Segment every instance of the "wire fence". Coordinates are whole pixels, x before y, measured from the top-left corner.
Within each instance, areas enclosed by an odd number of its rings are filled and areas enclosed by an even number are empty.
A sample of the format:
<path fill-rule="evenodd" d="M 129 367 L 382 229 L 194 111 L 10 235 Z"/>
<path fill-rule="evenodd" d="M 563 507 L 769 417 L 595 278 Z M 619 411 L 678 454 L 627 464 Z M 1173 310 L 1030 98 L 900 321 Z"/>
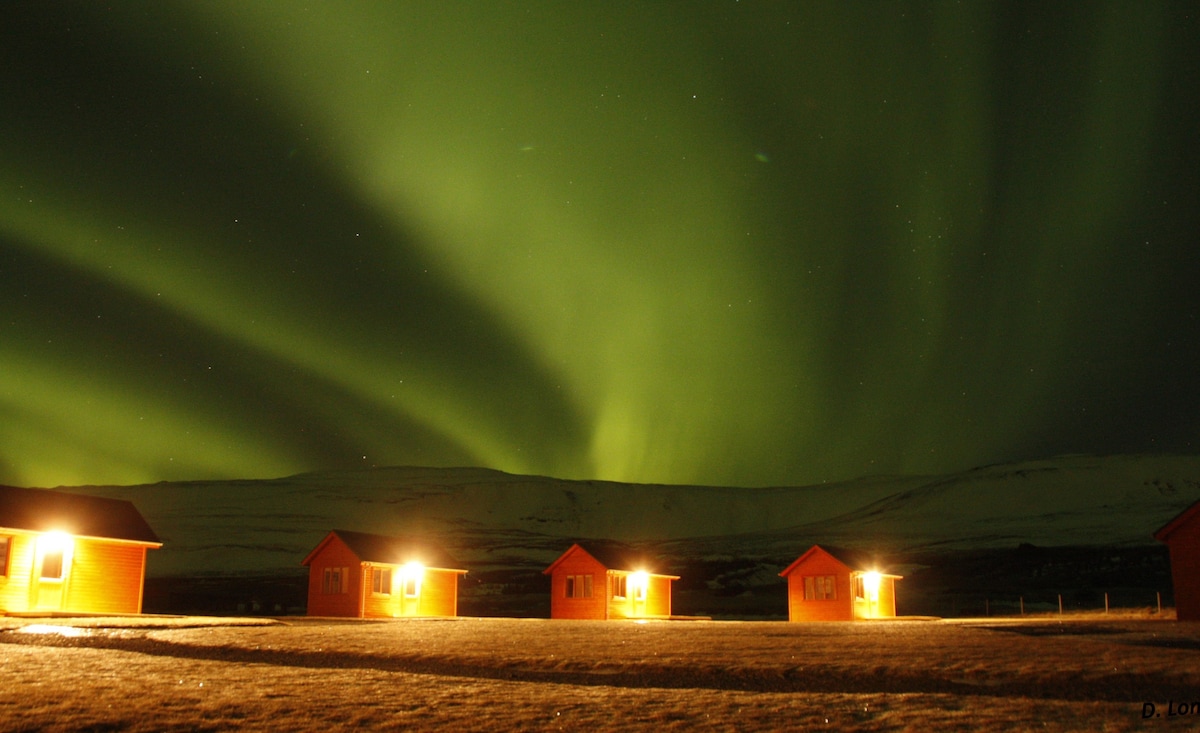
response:
<path fill-rule="evenodd" d="M 1062 593 L 1034 592 L 1027 594 L 981 594 L 971 593 L 949 594 L 938 599 L 940 615 L 955 617 L 1011 617 L 1079 614 L 1164 616 L 1173 614 L 1172 600 L 1160 591 L 1148 591 L 1144 589 L 1122 589 L 1113 591 L 1073 591 Z"/>

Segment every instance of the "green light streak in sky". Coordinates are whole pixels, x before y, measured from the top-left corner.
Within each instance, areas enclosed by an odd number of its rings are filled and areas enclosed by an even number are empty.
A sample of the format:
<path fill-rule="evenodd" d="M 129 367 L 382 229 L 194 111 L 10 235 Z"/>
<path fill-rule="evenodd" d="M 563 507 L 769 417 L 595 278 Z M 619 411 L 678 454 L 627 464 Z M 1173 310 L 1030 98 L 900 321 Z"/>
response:
<path fill-rule="evenodd" d="M 751 143 L 730 147 L 738 132 L 709 111 L 702 130 L 688 127 L 703 99 L 720 93 L 693 70 L 700 56 L 688 43 L 642 61 L 665 72 L 654 76 L 621 60 L 626 46 L 653 48 L 653 40 L 638 17 L 610 30 L 618 39 L 632 31 L 641 37 L 610 44 L 598 28 L 594 47 L 563 49 L 549 58 L 530 56 L 528 46 L 556 48 L 564 30 L 551 19 L 531 19 L 499 7 L 461 9 L 465 17 L 415 17 L 412 6 L 392 10 L 406 21 L 387 24 L 399 32 L 382 42 L 361 36 L 368 19 L 341 5 L 294 17 L 284 40 L 261 37 L 264 17 L 248 18 L 248 32 L 271 52 L 246 64 L 291 90 L 290 111 L 338 146 L 364 197 L 401 226 L 415 226 L 430 258 L 508 323 L 591 421 L 590 464 L 581 473 L 620 479 L 669 478 L 684 469 L 677 457 L 691 446 L 713 446 L 732 424 L 754 423 L 773 385 L 753 381 L 731 391 L 725 382 L 751 372 L 754 346 L 747 338 L 764 330 L 760 304 L 766 302 L 743 244 L 756 225 L 746 200 L 728 187 L 761 174 Z M 463 30 L 435 47 L 421 42 L 431 24 Z M 597 54 L 617 64 L 595 72 Z"/>
<path fill-rule="evenodd" d="M 753 484 L 817 482 L 877 472 L 936 471 L 1065 451 L 1192 450 L 1200 429 L 1167 407 L 1200 403 L 1200 389 L 1181 367 L 1195 351 L 1196 309 L 1185 254 L 1195 241 L 1194 191 L 1189 103 L 1172 80 L 1197 67 L 1177 5 L 1040 8 L 992 4 L 672 4 L 159 2 L 111 8 L 22 9 L 0 40 L 0 94 L 14 102 L 0 111 L 0 421 L 0 481 L 24 484 L 261 476 L 348 465 L 473 463 L 516 472 L 639 481 Z"/>
<path fill-rule="evenodd" d="M 255 274 L 205 259 L 203 242 L 189 242 L 190 232 L 159 229 L 141 223 L 127 225 L 112 221 L 86 221 L 79 213 L 86 203 L 66 201 L 61 209 L 52 206 L 16 207 L 7 218 L 14 241 L 28 242 L 34 251 L 53 254 L 71 266 L 137 294 L 161 308 L 174 310 L 199 328 L 218 333 L 336 385 L 366 401 L 389 405 L 405 414 L 426 415 L 430 428 L 476 450 L 474 454 L 481 462 L 508 463 L 512 457 L 487 434 L 479 432 L 467 415 L 455 415 L 453 399 L 438 399 L 436 379 L 415 369 L 409 381 L 430 380 L 424 391 L 396 389 L 404 380 L 395 376 L 391 367 L 359 345 L 344 343 L 345 330 L 310 320 L 313 315 L 286 293 L 263 290 Z M 288 461 L 244 458 L 236 464 L 246 475 L 278 475 Z M 388 449 L 383 439 L 365 432 L 356 438 L 366 453 L 383 453 Z M 159 452 L 142 437 L 141 449 L 156 456 Z M 41 389 L 17 390 L 14 395 L 41 395 Z M 169 243 L 171 257 L 159 257 L 165 243 Z M 228 454 L 221 459 L 229 465 L 235 458 Z M 107 412 L 110 419 L 120 414 L 113 408 Z M 167 431 L 187 436 L 186 431 Z M 120 230 L 119 238 L 109 234 Z"/>

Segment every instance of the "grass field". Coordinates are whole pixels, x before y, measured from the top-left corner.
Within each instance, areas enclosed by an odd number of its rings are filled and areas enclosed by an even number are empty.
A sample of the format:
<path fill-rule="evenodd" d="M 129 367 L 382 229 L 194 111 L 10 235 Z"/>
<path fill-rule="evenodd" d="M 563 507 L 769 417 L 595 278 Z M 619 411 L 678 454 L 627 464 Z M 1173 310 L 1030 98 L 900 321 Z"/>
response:
<path fill-rule="evenodd" d="M 287 730 L 291 731 L 452 729 L 459 730 L 863 730 L 1179 730 L 1200 723 L 1200 623 L 1092 616 L 1016 620 L 918 621 L 818 624 L 771 622 L 576 622 L 523 619 L 404 620 L 379 622 L 314 619 L 250 620 L 204 618 L 0 619 L 0 729 L 8 731 Z"/>

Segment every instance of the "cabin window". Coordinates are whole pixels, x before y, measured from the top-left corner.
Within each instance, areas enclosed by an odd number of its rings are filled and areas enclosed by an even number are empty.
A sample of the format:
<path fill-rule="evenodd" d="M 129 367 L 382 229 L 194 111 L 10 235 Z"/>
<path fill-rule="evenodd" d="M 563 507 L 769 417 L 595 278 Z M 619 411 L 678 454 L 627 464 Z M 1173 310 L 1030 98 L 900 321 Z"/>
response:
<path fill-rule="evenodd" d="M 64 557 L 62 549 L 49 549 L 44 552 L 42 560 L 41 578 L 48 580 L 61 580 L 63 576 Z"/>
<path fill-rule="evenodd" d="M 806 576 L 804 579 L 804 600 L 831 600 L 835 598 L 835 593 L 834 576 Z"/>
<path fill-rule="evenodd" d="M 855 577 L 855 600 L 862 601 L 866 599 L 864 578 L 860 575 Z"/>
<path fill-rule="evenodd" d="M 415 598 L 419 596 L 419 587 L 418 578 L 410 576 L 405 578 L 404 583 L 404 596 L 410 598 Z"/>
<path fill-rule="evenodd" d="M 625 598 L 627 594 L 627 577 L 623 575 L 613 577 L 613 590 L 612 594 L 614 598 Z"/>
<path fill-rule="evenodd" d="M 348 592 L 348 568 L 342 567 L 325 567 L 323 575 L 322 593 L 327 595 L 336 594 L 343 594 Z"/>
<path fill-rule="evenodd" d="M 7 536 L 0 536 L 0 577 L 8 575 L 8 564 L 11 542 L 11 537 Z"/>
<path fill-rule="evenodd" d="M 392 591 L 392 573 L 390 568 L 372 568 L 372 590 L 374 594 L 385 595 L 391 595 Z"/>
<path fill-rule="evenodd" d="M 593 577 L 590 573 L 586 575 L 570 575 L 566 576 L 565 598 L 591 598 L 593 590 Z"/>

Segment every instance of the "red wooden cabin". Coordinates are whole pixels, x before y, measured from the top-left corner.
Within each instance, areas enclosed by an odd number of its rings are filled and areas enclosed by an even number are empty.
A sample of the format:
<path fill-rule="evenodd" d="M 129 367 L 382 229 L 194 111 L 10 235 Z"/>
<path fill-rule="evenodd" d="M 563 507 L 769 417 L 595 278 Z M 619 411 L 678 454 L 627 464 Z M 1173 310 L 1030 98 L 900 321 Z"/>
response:
<path fill-rule="evenodd" d="M 310 568 L 307 615 L 370 618 L 415 617 L 451 617 L 457 615 L 458 581 L 467 571 L 457 568 L 457 563 L 438 548 L 428 544 L 387 536 L 333 529 L 301 563 Z"/>
<path fill-rule="evenodd" d="M 894 581 L 902 576 L 879 572 L 863 559 L 855 557 L 860 569 L 854 569 L 819 546 L 815 545 L 779 574 L 788 581 L 789 621 L 847 621 L 860 619 L 896 617 Z M 842 552 L 843 556 L 850 557 L 853 553 Z"/>
<path fill-rule="evenodd" d="M 137 509 L 128 501 L 46 490 L 0 486 L 0 615 L 21 613 L 86 614 L 113 614 L 140 613 L 142 609 L 147 549 L 162 547 L 161 543 Z"/>
<path fill-rule="evenodd" d="M 1189 507 L 1153 534 L 1154 538 L 1168 545 L 1177 619 L 1184 621 L 1200 620 L 1200 500 Z"/>
<path fill-rule="evenodd" d="M 651 572 L 644 558 L 626 550 L 594 547 L 587 549 L 575 543 L 543 572 L 551 577 L 551 619 L 592 619 L 599 620 L 618 619 L 669 618 L 671 614 L 671 583 L 679 577 Z"/>

